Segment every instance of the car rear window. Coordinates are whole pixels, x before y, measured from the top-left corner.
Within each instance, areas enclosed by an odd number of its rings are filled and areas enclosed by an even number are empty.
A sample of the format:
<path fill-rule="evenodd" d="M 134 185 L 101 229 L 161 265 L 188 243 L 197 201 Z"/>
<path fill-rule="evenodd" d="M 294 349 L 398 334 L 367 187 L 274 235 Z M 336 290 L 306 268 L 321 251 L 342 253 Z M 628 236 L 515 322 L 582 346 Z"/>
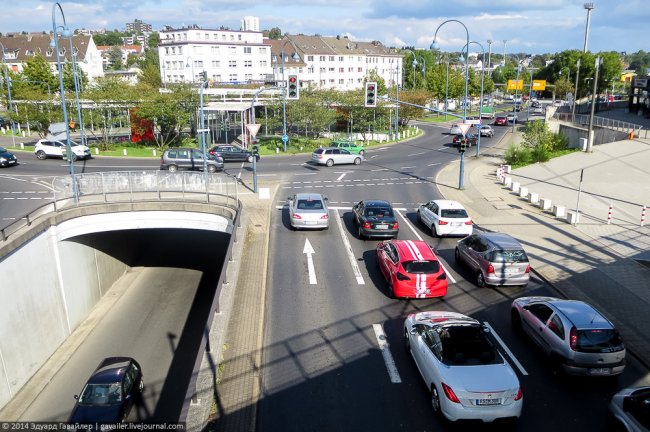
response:
<path fill-rule="evenodd" d="M 323 205 L 321 201 L 319 200 L 298 200 L 297 207 L 298 209 L 311 210 L 318 210 L 323 209 Z"/>
<path fill-rule="evenodd" d="M 492 255 L 491 262 L 503 262 L 507 263 L 524 262 L 529 262 L 526 253 L 522 250 L 495 250 Z"/>
<path fill-rule="evenodd" d="M 381 218 L 394 217 L 393 212 L 391 208 L 383 207 L 370 207 L 365 209 L 365 215 L 369 217 L 377 217 Z"/>
<path fill-rule="evenodd" d="M 324 149 L 320 148 L 318 150 L 317 148 L 314 152 L 314 153 L 319 154 L 323 153 L 324 151 Z"/>
<path fill-rule="evenodd" d="M 441 212 L 441 217 L 446 218 L 466 218 L 469 216 L 468 215 L 465 209 L 442 209 Z"/>
<path fill-rule="evenodd" d="M 438 261 L 406 261 L 402 264 L 405 271 L 412 274 L 433 274 L 438 273 L 440 269 L 440 265 Z"/>
<path fill-rule="evenodd" d="M 609 352 L 621 350 L 623 343 L 617 330 L 611 329 L 585 329 L 577 331 L 577 337 L 576 350 L 582 352 Z"/>

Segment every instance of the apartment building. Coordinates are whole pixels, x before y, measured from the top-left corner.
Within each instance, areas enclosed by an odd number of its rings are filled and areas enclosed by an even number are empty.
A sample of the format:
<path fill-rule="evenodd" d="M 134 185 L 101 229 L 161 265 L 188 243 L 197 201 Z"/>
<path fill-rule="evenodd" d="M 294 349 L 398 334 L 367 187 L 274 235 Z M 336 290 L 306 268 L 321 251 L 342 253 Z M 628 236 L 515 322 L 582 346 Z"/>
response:
<path fill-rule="evenodd" d="M 264 41 L 261 32 L 220 29 L 203 29 L 197 26 L 191 26 L 178 29 L 167 27 L 160 32 L 159 54 L 161 75 L 163 83 L 194 82 L 200 80 L 200 73 L 205 71 L 209 80 L 215 83 L 236 83 L 265 82 L 272 78 L 273 72 L 271 65 L 271 46 Z"/>

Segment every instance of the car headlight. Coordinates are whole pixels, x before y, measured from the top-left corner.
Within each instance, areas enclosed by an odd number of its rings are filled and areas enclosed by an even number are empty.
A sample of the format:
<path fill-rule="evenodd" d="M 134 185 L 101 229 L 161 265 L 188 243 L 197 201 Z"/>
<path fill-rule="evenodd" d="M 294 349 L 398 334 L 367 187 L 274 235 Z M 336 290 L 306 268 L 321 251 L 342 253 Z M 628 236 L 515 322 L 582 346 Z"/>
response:
<path fill-rule="evenodd" d="M 0 162 L 5 162 L 8 160 L 6 158 L 2 157 L 0 157 Z"/>

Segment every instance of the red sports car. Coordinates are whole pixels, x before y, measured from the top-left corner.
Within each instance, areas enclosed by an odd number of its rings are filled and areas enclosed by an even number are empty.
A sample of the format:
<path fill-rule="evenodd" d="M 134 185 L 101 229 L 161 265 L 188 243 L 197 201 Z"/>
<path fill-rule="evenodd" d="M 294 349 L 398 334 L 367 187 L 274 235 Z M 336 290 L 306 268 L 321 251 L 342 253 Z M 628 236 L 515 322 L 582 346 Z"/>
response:
<path fill-rule="evenodd" d="M 447 276 L 434 252 L 424 241 L 410 240 L 388 240 L 378 243 L 376 250 L 378 265 L 388 284 L 389 293 L 390 297 L 405 298 L 422 298 L 441 297 L 446 295 L 448 287 Z"/>

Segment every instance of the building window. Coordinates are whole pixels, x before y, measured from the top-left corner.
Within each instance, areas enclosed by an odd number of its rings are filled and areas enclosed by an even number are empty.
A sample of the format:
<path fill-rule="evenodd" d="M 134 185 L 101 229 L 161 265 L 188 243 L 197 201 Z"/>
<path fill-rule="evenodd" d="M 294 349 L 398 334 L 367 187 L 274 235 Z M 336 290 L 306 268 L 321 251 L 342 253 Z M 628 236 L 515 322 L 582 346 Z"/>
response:
<path fill-rule="evenodd" d="M 321 56 L 320 55 L 319 60 L 322 62 L 326 61 L 326 56 Z"/>
<path fill-rule="evenodd" d="M 244 63 L 244 67 L 252 67 L 252 61 L 250 60 L 246 60 Z"/>
<path fill-rule="evenodd" d="M 219 47 L 217 46 L 212 46 L 211 49 L 211 54 L 214 55 L 219 55 L 220 53 Z"/>
<path fill-rule="evenodd" d="M 259 50 L 259 54 L 266 54 L 266 48 L 264 47 L 260 47 Z"/>
<path fill-rule="evenodd" d="M 335 60 L 335 56 L 329 56 L 329 60 L 330 62 L 334 62 Z"/>
<path fill-rule="evenodd" d="M 232 47 L 227 48 L 229 49 L 229 54 L 234 55 L 238 54 L 237 53 L 237 49 L 238 48 L 230 46 Z"/>
<path fill-rule="evenodd" d="M 209 40 L 209 33 L 205 33 L 204 35 L 204 39 L 207 40 Z"/>
<path fill-rule="evenodd" d="M 342 85 L 344 84 L 344 79 L 339 79 L 339 84 Z"/>
<path fill-rule="evenodd" d="M 260 67 L 266 67 L 268 66 L 268 62 L 265 60 L 261 60 L 260 63 Z"/>
<path fill-rule="evenodd" d="M 238 35 L 238 40 L 241 41 L 242 39 L 242 35 Z"/>
<path fill-rule="evenodd" d="M 353 67 L 349 67 L 348 70 L 348 72 L 353 72 L 354 70 L 354 68 Z"/>
<path fill-rule="evenodd" d="M 345 68 L 341 67 L 340 69 L 339 67 L 339 72 L 342 73 L 346 72 L 345 71 Z"/>
<path fill-rule="evenodd" d="M 199 68 L 203 68 L 203 61 L 201 60 L 199 60 L 194 62 L 195 63 L 195 67 Z"/>
<path fill-rule="evenodd" d="M 330 72 L 335 72 L 335 68 L 331 67 L 327 70 Z"/>
<path fill-rule="evenodd" d="M 308 73 L 314 73 L 314 67 L 312 66 L 311 65 L 308 69 Z"/>
<path fill-rule="evenodd" d="M 229 60 L 229 68 L 235 68 L 237 67 L 237 63 L 236 60 Z"/>
<path fill-rule="evenodd" d="M 307 56 L 307 61 L 309 61 L 313 62 L 314 60 L 314 56 Z"/>
<path fill-rule="evenodd" d="M 358 67 L 357 73 L 358 72 L 362 73 L 363 71 L 363 67 Z"/>
<path fill-rule="evenodd" d="M 227 37 L 224 33 L 222 36 L 222 41 L 226 41 L 227 39 Z"/>
<path fill-rule="evenodd" d="M 343 56 L 339 56 L 339 61 L 342 62 L 344 61 L 344 57 Z"/>
<path fill-rule="evenodd" d="M 212 76 L 214 81 L 219 82 L 223 81 L 222 80 L 222 78 L 220 74 L 215 74 Z"/>
<path fill-rule="evenodd" d="M 320 80 L 320 85 L 323 86 L 327 83 L 326 82 L 325 80 Z"/>
<path fill-rule="evenodd" d="M 324 73 L 326 72 L 326 68 L 322 67 L 320 69 L 320 73 Z"/>
<path fill-rule="evenodd" d="M 230 41 L 234 41 L 234 35 L 231 34 L 230 37 Z"/>
<path fill-rule="evenodd" d="M 244 54 L 252 54 L 252 47 L 244 47 Z"/>
<path fill-rule="evenodd" d="M 248 81 L 252 81 L 253 77 L 252 79 L 252 74 L 245 74 L 245 80 Z"/>
<path fill-rule="evenodd" d="M 219 68 L 221 67 L 220 62 L 219 60 L 212 60 L 212 64 L 211 62 L 212 68 Z"/>
<path fill-rule="evenodd" d="M 169 47 L 165 47 L 165 54 L 168 55 L 169 55 Z"/>
<path fill-rule="evenodd" d="M 329 82 L 329 83 L 333 85 L 334 83 L 335 85 L 335 80 L 334 79 L 330 79 Z"/>
<path fill-rule="evenodd" d="M 230 74 L 229 77 L 229 81 L 234 82 L 232 81 L 237 81 L 237 74 Z"/>

